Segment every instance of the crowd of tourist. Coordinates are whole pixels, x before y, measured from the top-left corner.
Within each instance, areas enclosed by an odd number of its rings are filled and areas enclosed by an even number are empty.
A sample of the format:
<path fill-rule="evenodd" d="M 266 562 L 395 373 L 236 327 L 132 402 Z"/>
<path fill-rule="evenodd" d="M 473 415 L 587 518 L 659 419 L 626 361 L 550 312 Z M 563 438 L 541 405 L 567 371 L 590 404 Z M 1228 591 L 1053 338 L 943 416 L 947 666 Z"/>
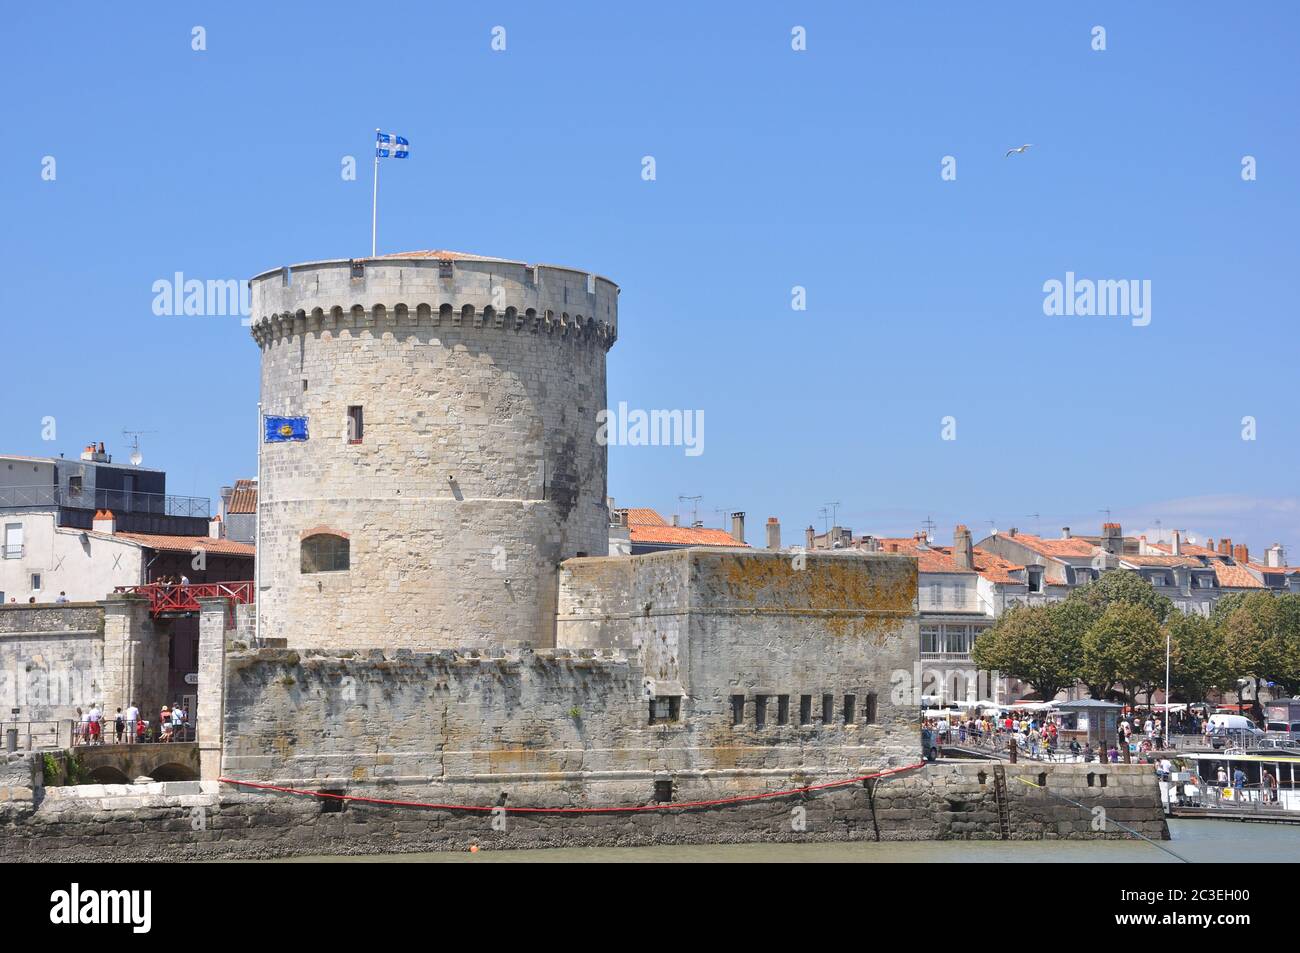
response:
<path fill-rule="evenodd" d="M 77 708 L 77 719 L 73 722 L 73 746 L 109 744 L 106 736 L 111 729 L 113 744 L 165 742 L 187 740 L 191 732 L 190 713 L 180 702 L 173 705 L 162 704 L 157 721 L 152 723 L 141 717 L 140 709 L 132 702 L 125 710 L 118 708 L 111 721 L 106 718 L 98 703 L 92 703 L 89 709 Z"/>

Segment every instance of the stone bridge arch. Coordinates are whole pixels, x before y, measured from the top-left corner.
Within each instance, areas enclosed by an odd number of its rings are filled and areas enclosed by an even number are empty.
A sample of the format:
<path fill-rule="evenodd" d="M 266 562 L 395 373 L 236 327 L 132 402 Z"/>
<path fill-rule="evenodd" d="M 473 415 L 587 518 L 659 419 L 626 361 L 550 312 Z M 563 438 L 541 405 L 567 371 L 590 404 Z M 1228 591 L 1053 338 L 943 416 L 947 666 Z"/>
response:
<path fill-rule="evenodd" d="M 172 743 L 86 746 L 73 749 L 72 753 L 80 758 L 85 770 L 96 784 L 120 784 L 134 782 L 137 777 L 147 776 L 157 781 L 182 781 L 199 780 L 199 764 L 198 745 L 194 742 L 176 742 Z"/>

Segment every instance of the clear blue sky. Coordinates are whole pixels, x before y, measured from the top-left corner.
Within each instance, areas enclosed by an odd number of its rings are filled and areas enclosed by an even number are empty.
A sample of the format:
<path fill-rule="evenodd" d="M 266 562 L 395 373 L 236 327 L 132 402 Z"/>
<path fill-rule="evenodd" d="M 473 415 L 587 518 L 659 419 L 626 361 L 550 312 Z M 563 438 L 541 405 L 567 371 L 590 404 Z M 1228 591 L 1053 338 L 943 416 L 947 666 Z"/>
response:
<path fill-rule="evenodd" d="M 1296 413 L 1298 141 L 1296 116 L 1300 12 L 1294 3 L 888 3 L 674 4 L 298 4 L 9 4 L 0 37 L 5 147 L 0 153 L 4 396 L 0 451 L 72 454 L 93 437 L 125 456 L 121 430 L 145 430 L 146 464 L 167 469 L 171 492 L 215 496 L 218 486 L 255 472 L 258 351 L 236 318 L 155 317 L 151 284 L 161 277 L 246 278 L 271 266 L 368 252 L 373 128 L 408 136 L 413 156 L 382 170 L 380 252 L 437 247 L 587 268 L 621 284 L 620 338 L 609 358 L 610 403 L 705 411 L 705 453 L 690 458 L 679 448 L 612 448 L 609 490 L 621 504 L 675 509 L 678 495 L 699 495 L 710 526 L 719 507 L 746 509 L 755 543 L 765 516 L 779 516 L 792 543 L 826 501 L 841 501 L 840 522 L 860 532 L 909 533 L 930 515 L 945 537 L 953 524 L 1096 532 L 1106 507 L 1130 530 L 1175 526 L 1263 546 L 1280 539 L 1300 563 L 1300 416 Z M 1045 317 L 1042 284 L 1070 270 L 1082 277 L 1152 280 L 1152 324 L 1136 329 L 1127 318 Z M 1241 181 L 1241 156 L 1258 158 L 1258 182 Z M 790 309 L 791 286 L 807 287 L 808 311 Z M 807 27 L 808 51 L 790 50 L 792 26 Z M 942 156 L 957 157 L 957 181 L 940 180 Z M 41 441 L 43 416 L 57 417 L 59 440 Z M 357 181 L 340 178 L 342 156 L 358 157 Z M 507 51 L 489 49 L 493 26 L 506 27 Z M 957 440 L 940 440 L 943 416 L 957 417 Z M 1092 26 L 1106 27 L 1106 52 L 1090 49 Z M 207 51 L 191 51 L 192 26 L 206 28 Z M 640 178 L 645 154 L 657 158 L 657 182 Z M 1258 439 L 1240 439 L 1244 415 L 1257 418 Z M 44 155 L 57 158 L 57 180 L 41 181 Z M 1028 154 L 1005 159 L 1006 148 L 1029 142 Z"/>

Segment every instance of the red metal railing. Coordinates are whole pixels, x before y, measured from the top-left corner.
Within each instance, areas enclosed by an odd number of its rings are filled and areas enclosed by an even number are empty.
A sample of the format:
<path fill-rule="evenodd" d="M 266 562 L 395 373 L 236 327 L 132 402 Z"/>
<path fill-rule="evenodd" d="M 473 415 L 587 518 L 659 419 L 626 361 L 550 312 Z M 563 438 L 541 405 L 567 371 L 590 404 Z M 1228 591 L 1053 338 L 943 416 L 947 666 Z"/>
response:
<path fill-rule="evenodd" d="M 241 604 L 249 604 L 255 601 L 254 581 L 235 581 L 237 582 L 203 583 L 183 585 L 154 584 L 116 587 L 114 591 L 118 593 L 131 593 L 146 596 L 150 601 L 151 614 L 156 616 L 167 613 L 196 612 L 201 608 L 197 599 L 212 597 L 228 597 Z"/>

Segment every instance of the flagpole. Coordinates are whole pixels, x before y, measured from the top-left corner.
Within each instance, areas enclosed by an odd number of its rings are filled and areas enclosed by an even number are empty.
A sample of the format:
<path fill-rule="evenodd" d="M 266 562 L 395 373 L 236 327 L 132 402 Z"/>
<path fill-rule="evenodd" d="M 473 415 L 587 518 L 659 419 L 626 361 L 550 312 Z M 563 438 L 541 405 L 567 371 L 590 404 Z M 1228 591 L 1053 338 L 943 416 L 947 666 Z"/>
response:
<path fill-rule="evenodd" d="M 372 206 L 372 242 L 371 257 L 376 257 L 377 210 L 377 195 L 379 162 L 378 147 L 378 135 L 380 130 L 376 127 L 376 141 L 374 161 L 373 187 Z"/>
<path fill-rule="evenodd" d="M 259 423 L 258 427 L 257 460 L 257 502 L 255 510 L 256 527 L 255 532 L 255 572 L 253 600 L 255 625 L 254 643 L 258 648 L 262 644 L 260 638 L 262 608 L 261 604 L 262 596 L 260 582 L 262 574 L 263 555 L 262 548 L 262 522 L 260 514 L 263 496 L 263 489 L 261 485 L 262 467 L 262 447 L 264 440 L 264 420 L 262 412 L 262 403 L 259 399 L 257 407 Z"/>

